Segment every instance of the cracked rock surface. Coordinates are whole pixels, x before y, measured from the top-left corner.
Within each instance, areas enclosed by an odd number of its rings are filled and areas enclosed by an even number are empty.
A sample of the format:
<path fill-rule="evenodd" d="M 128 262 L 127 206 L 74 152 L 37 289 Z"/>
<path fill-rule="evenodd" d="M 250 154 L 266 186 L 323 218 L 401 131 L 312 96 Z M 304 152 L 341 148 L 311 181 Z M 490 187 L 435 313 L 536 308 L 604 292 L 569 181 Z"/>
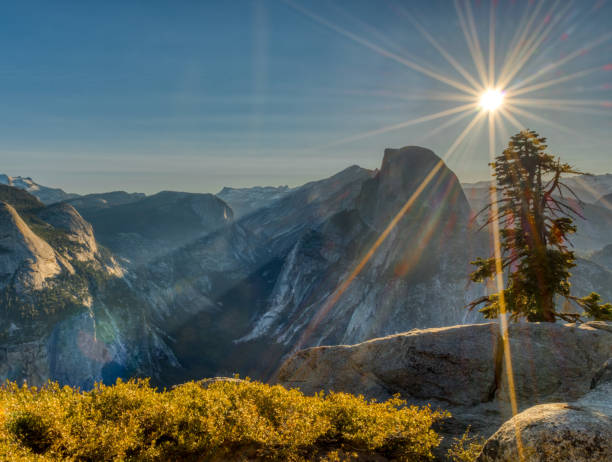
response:
<path fill-rule="evenodd" d="M 361 394 L 369 398 L 387 399 L 397 392 L 411 404 L 427 404 L 449 410 L 454 416 L 440 428 L 443 435 L 454 436 L 461 435 L 469 424 L 475 433 L 489 436 L 505 421 L 512 416 L 508 390 L 506 362 L 498 323 L 481 324 L 416 330 L 348 346 L 315 347 L 297 352 L 284 363 L 277 377 L 278 382 L 290 387 L 297 387 L 309 395 L 323 389 Z M 595 324 L 570 325 L 566 324 L 529 323 L 509 325 L 509 341 L 515 387 L 515 394 L 519 412 L 537 404 L 577 400 L 589 392 L 593 380 L 601 366 L 612 354 L 612 333 Z"/>

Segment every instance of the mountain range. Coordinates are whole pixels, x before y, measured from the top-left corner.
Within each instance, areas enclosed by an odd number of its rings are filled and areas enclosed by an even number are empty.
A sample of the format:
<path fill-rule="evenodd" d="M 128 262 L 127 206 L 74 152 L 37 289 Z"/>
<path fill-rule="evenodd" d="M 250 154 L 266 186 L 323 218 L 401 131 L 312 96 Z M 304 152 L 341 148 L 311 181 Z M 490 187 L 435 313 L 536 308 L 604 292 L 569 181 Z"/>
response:
<path fill-rule="evenodd" d="M 299 347 L 355 343 L 416 328 L 435 327 L 482 321 L 479 313 L 465 310 L 464 305 L 484 292 L 481 286 L 469 284 L 470 261 L 489 252 L 488 236 L 474 221 L 474 209 L 488 192 L 488 184 L 461 185 L 452 171 L 443 165 L 423 189 L 421 181 L 441 160 L 429 149 L 412 146 L 385 150 L 380 168 L 372 171 L 354 165 L 328 178 L 298 187 L 225 188 L 216 195 L 165 191 L 152 195 L 116 192 L 64 197 L 53 204 L 45 188 L 32 182 L 10 182 L 0 188 L 0 378 L 41 383 L 49 379 L 89 388 L 96 381 L 113 382 L 117 377 L 150 376 L 154 383 L 166 386 L 189 379 L 236 373 L 266 379 L 274 375 L 282 360 Z M 587 177 L 590 189 L 601 195 L 583 203 L 586 224 L 580 222 L 575 241 L 581 257 L 572 279 L 577 296 L 596 290 L 606 299 L 612 299 L 612 236 L 608 236 L 612 217 L 605 194 L 612 192 L 612 176 Z M 336 291 L 362 262 L 395 215 L 417 191 L 414 202 L 341 295 Z"/>
<path fill-rule="evenodd" d="M 37 197 L 42 202 L 46 204 L 50 204 L 63 201 L 79 196 L 76 194 L 67 193 L 61 189 L 43 186 L 35 182 L 29 177 L 23 177 L 19 176 L 13 177 L 4 174 L 0 174 L 0 184 L 9 186 L 24 190 Z"/>

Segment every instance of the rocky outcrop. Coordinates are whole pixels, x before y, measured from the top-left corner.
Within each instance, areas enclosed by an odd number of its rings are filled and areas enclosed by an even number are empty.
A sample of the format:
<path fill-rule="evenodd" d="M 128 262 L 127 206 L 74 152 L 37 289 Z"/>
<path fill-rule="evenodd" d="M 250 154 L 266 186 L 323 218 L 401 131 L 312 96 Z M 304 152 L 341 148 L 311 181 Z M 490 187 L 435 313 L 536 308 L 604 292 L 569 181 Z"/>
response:
<path fill-rule="evenodd" d="M 74 207 L 66 203 L 60 203 L 49 206 L 43 209 L 37 214 L 40 219 L 54 227 L 56 230 L 60 230 L 65 233 L 66 237 L 75 244 L 69 249 L 65 249 L 70 253 L 72 258 L 75 258 L 80 261 L 86 261 L 94 259 L 99 250 L 94 235 L 92 226 L 84 220 Z"/>
<path fill-rule="evenodd" d="M 469 424 L 475 432 L 488 436 L 512 415 L 507 384 L 507 371 L 498 323 L 488 323 L 433 329 L 417 330 L 348 346 L 335 346 L 310 348 L 296 353 L 285 362 L 278 373 L 277 381 L 286 386 L 299 388 L 308 395 L 321 390 L 343 391 L 379 399 L 386 399 L 396 393 L 416 404 L 431 404 L 451 411 L 453 417 L 442 430 L 447 435 L 461 434 Z M 600 365 L 612 354 L 612 333 L 595 325 L 529 324 L 511 324 L 509 331 L 509 341 L 515 387 L 513 392 L 520 410 L 542 403 L 578 399 L 589 391 L 592 379 Z"/>
<path fill-rule="evenodd" d="M 50 245 L 33 232 L 13 207 L 5 202 L 0 202 L 0 288 L 4 288 L 9 284 L 13 285 L 17 291 L 21 293 L 30 289 L 40 290 L 44 287 L 45 281 L 59 274 L 62 269 L 56 253 Z"/>
<path fill-rule="evenodd" d="M 478 462 L 513 462 L 517 460 L 528 462 L 598 462 L 612 460 L 612 359 L 609 359 L 601 370 L 595 375 L 591 391 L 578 400 L 573 402 L 544 404 L 532 407 L 517 415 L 502 425 L 500 429 L 487 441 L 479 458 Z"/>

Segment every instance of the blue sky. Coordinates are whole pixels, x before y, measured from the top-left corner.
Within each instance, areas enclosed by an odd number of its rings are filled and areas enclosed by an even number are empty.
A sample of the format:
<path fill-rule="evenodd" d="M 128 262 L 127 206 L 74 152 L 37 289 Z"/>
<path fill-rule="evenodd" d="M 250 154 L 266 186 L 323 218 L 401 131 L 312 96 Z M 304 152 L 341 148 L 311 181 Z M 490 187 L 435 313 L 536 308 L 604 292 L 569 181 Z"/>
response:
<path fill-rule="evenodd" d="M 410 23 L 409 14 L 472 74 L 477 75 L 451 1 L 294 1 L 329 24 L 325 26 L 281 0 L 202 1 L 105 1 L 3 2 L 0 6 L 0 170 L 11 175 L 31 176 L 41 183 L 80 193 L 121 189 L 151 193 L 166 189 L 216 193 L 222 186 L 296 185 L 332 174 L 354 163 L 372 169 L 379 165 L 384 148 L 417 144 L 429 147 L 441 155 L 449 148 L 469 118 L 426 138 L 427 133 L 445 120 L 434 121 L 347 142 L 338 141 L 463 104 L 454 101 L 418 99 L 454 89 L 378 53 L 332 28 L 329 23 L 393 54 L 427 66 L 453 79 L 464 80 Z M 539 108 L 536 114 L 581 132 L 580 137 L 534 120 L 524 124 L 549 137 L 551 150 L 579 167 L 596 173 L 611 172 L 612 111 L 606 103 L 579 114 Z M 611 31 L 612 5 L 606 0 L 581 0 L 568 9 L 519 77 L 526 76 Z M 611 101 L 612 40 L 572 60 L 542 80 L 558 78 L 586 69 L 593 70 L 584 76 L 533 94 L 538 97 Z M 485 130 L 476 128 L 448 162 L 464 182 L 487 178 L 487 140 Z M 500 58 L 523 14 L 536 8 L 537 0 L 498 0 L 496 12 L 496 52 Z M 489 1 L 474 0 L 471 4 L 483 48 L 487 47 Z M 553 0 L 541 7 L 554 16 Z M 504 140 L 499 135 L 496 149 L 501 150 Z"/>

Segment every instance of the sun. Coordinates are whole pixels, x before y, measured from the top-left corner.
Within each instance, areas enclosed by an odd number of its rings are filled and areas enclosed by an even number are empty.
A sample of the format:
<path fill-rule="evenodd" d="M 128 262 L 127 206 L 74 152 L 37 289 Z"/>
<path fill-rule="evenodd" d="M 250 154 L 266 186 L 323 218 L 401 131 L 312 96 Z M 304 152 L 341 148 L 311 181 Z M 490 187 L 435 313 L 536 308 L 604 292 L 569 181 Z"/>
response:
<path fill-rule="evenodd" d="M 504 92 L 497 89 L 489 89 L 481 95 L 479 103 L 481 108 L 486 111 L 492 112 L 499 108 L 503 104 L 504 100 Z"/>

